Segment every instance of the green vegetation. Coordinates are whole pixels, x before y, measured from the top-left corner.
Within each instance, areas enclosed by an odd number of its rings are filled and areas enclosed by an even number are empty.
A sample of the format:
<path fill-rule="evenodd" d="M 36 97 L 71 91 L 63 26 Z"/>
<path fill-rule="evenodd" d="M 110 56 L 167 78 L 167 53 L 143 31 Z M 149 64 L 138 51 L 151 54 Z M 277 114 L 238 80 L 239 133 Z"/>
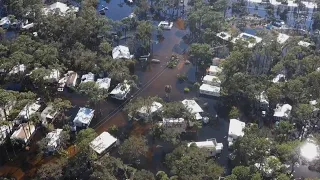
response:
<path fill-rule="evenodd" d="M 184 90 L 185 93 L 189 93 L 190 91 L 191 90 L 187 87 L 185 87 Z"/>
<path fill-rule="evenodd" d="M 186 74 L 178 74 L 177 77 L 180 82 L 183 82 L 188 80 L 188 78 Z"/>
<path fill-rule="evenodd" d="M 167 62 L 167 67 L 170 68 L 174 68 L 178 65 L 179 61 L 179 58 L 177 56 L 173 55 L 172 56 L 168 63 Z"/>

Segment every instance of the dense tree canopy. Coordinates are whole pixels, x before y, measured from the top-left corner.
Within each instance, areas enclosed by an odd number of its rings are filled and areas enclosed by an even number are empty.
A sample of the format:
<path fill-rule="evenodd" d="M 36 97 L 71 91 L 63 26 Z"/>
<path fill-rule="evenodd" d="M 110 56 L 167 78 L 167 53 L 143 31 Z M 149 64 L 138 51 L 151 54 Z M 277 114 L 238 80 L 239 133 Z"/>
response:
<path fill-rule="evenodd" d="M 173 150 L 174 151 L 166 156 L 166 163 L 170 169 L 171 173 L 177 176 L 182 179 L 195 180 L 206 178 L 211 178 L 216 179 L 223 174 L 223 168 L 216 164 L 213 160 L 207 159 L 208 155 L 209 155 L 207 150 L 199 148 L 195 146 L 188 147 L 184 145 L 182 145 Z"/>

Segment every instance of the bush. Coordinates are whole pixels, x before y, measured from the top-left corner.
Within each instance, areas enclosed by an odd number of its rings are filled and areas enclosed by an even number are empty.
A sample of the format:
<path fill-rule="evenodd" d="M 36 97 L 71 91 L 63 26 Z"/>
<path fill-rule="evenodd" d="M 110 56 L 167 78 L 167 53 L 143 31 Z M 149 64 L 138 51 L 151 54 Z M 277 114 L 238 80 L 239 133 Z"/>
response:
<path fill-rule="evenodd" d="M 187 81 L 188 80 L 187 75 L 183 74 L 183 75 L 178 74 L 177 77 L 179 81 Z"/>
<path fill-rule="evenodd" d="M 112 125 L 108 130 L 111 135 L 116 136 L 117 136 L 117 134 L 119 130 L 117 126 L 116 125 Z"/>
<path fill-rule="evenodd" d="M 171 62 L 168 62 L 167 67 L 170 68 L 174 68 L 176 66 L 174 62 L 173 61 L 169 61 Z"/>
<path fill-rule="evenodd" d="M 200 83 L 196 82 L 195 82 L 193 86 L 194 89 L 197 90 L 200 88 Z"/>
<path fill-rule="evenodd" d="M 190 91 L 191 90 L 187 87 L 185 87 L 184 90 L 185 93 L 189 93 Z"/>

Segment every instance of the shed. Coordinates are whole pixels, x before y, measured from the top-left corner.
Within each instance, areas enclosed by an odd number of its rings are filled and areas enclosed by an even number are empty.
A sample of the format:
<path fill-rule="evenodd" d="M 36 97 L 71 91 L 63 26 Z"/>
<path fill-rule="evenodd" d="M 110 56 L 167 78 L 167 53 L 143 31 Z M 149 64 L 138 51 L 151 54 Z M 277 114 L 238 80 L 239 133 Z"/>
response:
<path fill-rule="evenodd" d="M 96 76 L 92 73 L 90 72 L 87 74 L 82 75 L 81 79 L 81 83 L 92 82 L 94 81 L 94 76 Z"/>
<path fill-rule="evenodd" d="M 229 146 L 232 145 L 234 139 L 237 139 L 238 137 L 242 137 L 244 134 L 245 123 L 237 119 L 230 119 L 228 135 Z"/>
<path fill-rule="evenodd" d="M 55 129 L 55 130 L 47 134 L 46 138 L 49 140 L 47 146 L 47 150 L 50 152 L 54 152 L 58 146 L 60 142 L 60 137 L 63 130 L 61 129 Z"/>
<path fill-rule="evenodd" d="M 58 113 L 59 112 L 55 111 L 52 105 L 48 105 L 41 113 L 41 115 L 40 115 L 42 123 L 47 124 L 47 120 L 48 120 L 52 121 Z"/>
<path fill-rule="evenodd" d="M 112 55 L 113 59 L 131 59 L 132 57 L 131 55 L 128 47 L 121 45 L 117 46 L 112 50 Z"/>
<path fill-rule="evenodd" d="M 112 147 L 112 146 L 116 145 L 116 144 L 118 140 L 107 132 L 103 132 L 90 143 L 90 147 L 96 152 L 100 155 L 101 154 Z"/>
<path fill-rule="evenodd" d="M 101 78 L 97 79 L 96 83 L 98 84 L 99 88 L 105 89 L 108 90 L 110 86 L 111 80 L 111 78 Z"/>
<path fill-rule="evenodd" d="M 83 107 L 81 107 L 78 112 L 76 116 L 73 121 L 74 125 L 77 127 L 84 127 L 86 128 L 90 125 L 92 118 L 93 120 L 94 114 L 95 111 L 92 109 L 87 108 Z"/>
<path fill-rule="evenodd" d="M 277 104 L 276 107 L 276 109 L 274 109 L 274 116 L 276 120 L 280 120 L 289 118 L 292 108 L 292 106 L 288 104 Z"/>
<path fill-rule="evenodd" d="M 124 100 L 127 96 L 127 95 L 130 91 L 131 86 L 125 81 L 123 82 L 125 83 L 119 83 L 110 93 L 111 97 L 112 97 L 119 100 Z"/>
<path fill-rule="evenodd" d="M 210 139 L 205 140 L 207 141 L 201 141 L 188 143 L 189 148 L 192 144 L 195 144 L 197 147 L 201 148 L 205 148 L 209 150 L 210 151 L 210 155 L 213 156 L 217 154 L 217 153 L 221 153 L 221 152 L 223 148 L 223 144 L 221 143 L 217 143 L 216 139 L 214 138 Z"/>
<path fill-rule="evenodd" d="M 282 33 L 279 33 L 277 38 L 277 42 L 280 44 L 282 44 L 286 42 L 289 38 L 290 36 L 287 35 Z"/>

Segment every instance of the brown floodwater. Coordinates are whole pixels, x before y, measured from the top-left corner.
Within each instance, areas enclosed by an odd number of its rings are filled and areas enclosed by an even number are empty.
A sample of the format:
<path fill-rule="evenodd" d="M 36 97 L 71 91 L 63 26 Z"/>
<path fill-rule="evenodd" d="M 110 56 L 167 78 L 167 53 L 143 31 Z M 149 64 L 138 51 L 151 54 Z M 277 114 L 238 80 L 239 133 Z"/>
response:
<path fill-rule="evenodd" d="M 188 33 L 184 28 L 184 24 L 182 20 L 178 20 L 175 26 L 172 30 L 163 32 L 164 40 L 158 43 L 153 44 L 153 58 L 161 60 L 161 62 L 156 64 L 151 64 L 146 68 L 142 68 L 137 63 L 136 73 L 139 77 L 140 85 L 139 89 L 135 92 L 133 92 L 133 96 L 157 96 L 165 98 L 165 93 L 164 89 L 165 85 L 172 85 L 172 91 L 170 95 L 170 100 L 182 100 L 186 98 L 192 97 L 193 93 L 185 94 L 183 93 L 183 89 L 187 84 L 183 84 L 177 83 L 177 74 L 186 74 L 192 67 L 192 65 L 185 65 L 186 55 L 182 53 L 188 46 L 183 42 L 182 37 Z M 29 150 L 24 150 L 17 152 L 17 156 L 0 168 L 0 175 L 9 175 L 14 177 L 17 179 L 28 179 L 33 176 L 37 169 L 43 164 L 56 159 L 55 157 L 40 157 L 36 155 L 35 142 L 44 136 L 37 132 L 33 138 Z M 110 126 L 115 125 L 118 127 L 126 127 L 128 123 L 126 114 L 122 111 L 123 103 L 113 100 L 109 100 L 101 103 L 101 115 L 93 120 L 90 126 L 96 130 L 98 134 L 107 130 Z M 85 97 L 66 92 L 61 96 L 70 100 L 74 107 L 69 113 L 72 119 L 75 115 L 79 107 L 87 105 L 87 100 Z M 133 123 L 133 126 L 129 134 L 140 135 L 146 135 L 151 125 L 141 125 L 138 123 Z M 177 55 L 180 61 L 176 68 L 170 69 L 165 67 L 167 62 L 168 62 L 172 55 Z M 151 162 L 155 147 L 151 147 L 148 156 Z M 70 154 L 71 155 L 75 154 L 71 151 L 75 148 L 69 148 Z"/>

